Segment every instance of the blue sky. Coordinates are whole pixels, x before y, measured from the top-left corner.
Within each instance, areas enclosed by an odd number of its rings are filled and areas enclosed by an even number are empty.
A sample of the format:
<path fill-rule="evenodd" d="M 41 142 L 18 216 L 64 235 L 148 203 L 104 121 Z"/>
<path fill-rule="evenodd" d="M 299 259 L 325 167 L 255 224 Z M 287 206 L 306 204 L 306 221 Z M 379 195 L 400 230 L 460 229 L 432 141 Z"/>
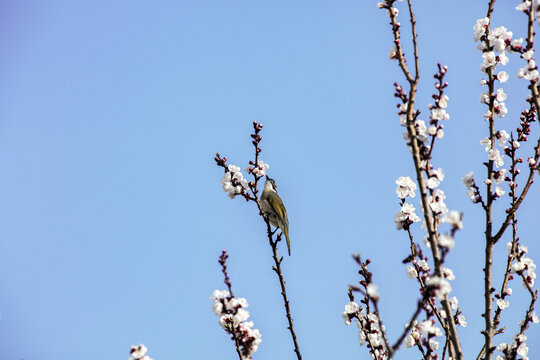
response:
<path fill-rule="evenodd" d="M 231 254 L 229 267 L 235 293 L 249 300 L 252 319 L 264 338 L 255 359 L 294 359 L 263 225 L 253 204 L 228 199 L 219 182 L 223 172 L 212 163 L 216 151 L 244 169 L 253 154 L 249 136 L 254 119 L 264 124 L 261 158 L 271 166 L 269 173 L 276 181 L 289 213 L 292 254 L 283 264 L 300 346 L 305 359 L 369 358 L 365 348 L 358 347 L 356 329 L 344 327 L 340 314 L 347 299 L 347 285 L 358 280 L 357 269 L 349 254 L 359 252 L 373 260 L 372 269 L 381 294 L 381 312 L 394 340 L 414 309 L 417 289 L 401 262 L 409 250 L 405 233 L 396 231 L 392 217 L 399 210 L 394 181 L 397 177 L 414 175 L 395 108 L 392 82 L 404 82 L 396 64 L 387 58 L 392 39 L 386 15 L 371 1 L 113 1 L 3 1 L 0 10 L 0 295 L 0 356 L 2 360 L 127 359 L 130 344 L 146 343 L 154 359 L 235 359 L 234 348 L 209 308 L 211 291 L 224 287 L 217 259 L 223 248 Z M 434 159 L 447 175 L 442 185 L 449 208 L 465 212 L 464 226 L 447 261 L 457 278 L 452 285 L 470 325 L 460 331 L 467 359 L 477 354 L 481 341 L 483 225 L 482 211 L 467 200 L 461 179 L 466 172 L 482 173 L 486 155 L 479 141 L 487 134 L 482 105 L 478 102 L 481 57 L 472 40 L 474 22 L 486 13 L 486 1 L 434 1 L 416 4 L 422 73 L 418 103 L 425 115 L 437 62 L 448 65 L 449 120 Z M 540 259 L 538 224 L 540 193 L 536 183 L 520 211 L 520 237 L 534 260 Z M 514 129 L 526 95 L 525 82 L 514 77 L 522 62 L 514 55 L 506 69 L 512 76 L 507 85 L 509 116 L 497 122 L 497 129 Z M 498 3 L 493 24 L 506 26 L 518 36 L 525 36 L 525 17 L 507 4 Z M 512 335 L 529 299 L 516 280 L 510 307 L 502 317 Z M 540 358 L 539 325 L 529 331 L 530 358 Z M 503 260 L 506 237 L 496 248 L 496 259 Z M 404 350 L 399 358 L 416 359 L 418 353 Z M 502 281 L 500 264 L 495 266 L 496 285 Z M 407 36 L 405 8 L 400 4 L 404 31 Z M 538 126 L 533 123 L 531 139 L 538 138 Z M 506 204 L 498 200 L 498 221 Z M 523 146 L 524 158 L 531 147 Z"/>

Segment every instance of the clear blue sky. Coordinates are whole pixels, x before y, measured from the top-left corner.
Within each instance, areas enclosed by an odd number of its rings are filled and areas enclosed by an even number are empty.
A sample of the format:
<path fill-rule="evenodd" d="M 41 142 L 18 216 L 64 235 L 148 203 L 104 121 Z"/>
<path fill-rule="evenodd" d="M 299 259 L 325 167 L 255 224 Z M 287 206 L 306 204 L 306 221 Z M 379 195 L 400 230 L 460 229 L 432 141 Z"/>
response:
<path fill-rule="evenodd" d="M 224 287 L 217 260 L 222 248 L 230 252 L 230 272 L 235 293 L 248 299 L 253 320 L 264 338 L 255 359 L 294 359 L 263 225 L 253 204 L 228 199 L 219 182 L 223 172 L 214 166 L 213 157 L 217 151 L 244 169 L 252 155 L 249 135 L 253 119 L 264 123 L 262 159 L 271 165 L 269 173 L 276 180 L 289 212 L 292 255 L 283 264 L 301 349 L 305 359 L 369 358 L 365 349 L 358 346 L 356 329 L 344 327 L 340 314 L 347 299 L 346 286 L 359 278 L 349 254 L 359 252 L 373 260 L 372 268 L 382 296 L 381 311 L 393 340 L 414 310 L 417 288 L 400 262 L 409 252 L 405 232 L 396 232 L 392 217 L 399 210 L 394 181 L 398 176 L 414 176 L 395 110 L 392 83 L 404 81 L 396 65 L 387 58 L 392 39 L 386 14 L 376 8 L 376 1 L 158 1 L 124 0 L 114 1 L 3 1 L 0 7 L 0 249 L 0 360 L 127 359 L 130 344 L 145 343 L 156 360 L 236 358 L 235 350 L 210 309 L 211 291 Z M 449 208 L 465 212 L 464 226 L 447 261 L 457 276 L 452 285 L 470 325 L 460 331 L 467 359 L 477 355 L 481 341 L 483 226 L 482 210 L 468 201 L 460 178 L 468 172 L 482 173 L 486 154 L 478 141 L 488 133 L 482 115 L 485 109 L 478 101 L 481 57 L 472 40 L 474 22 L 486 14 L 486 1 L 444 1 L 416 2 L 422 72 L 419 106 L 426 114 L 437 60 L 449 66 L 450 121 L 446 123 L 446 137 L 437 147 L 435 163 L 447 173 L 443 184 Z M 534 187 L 521 209 L 520 236 L 534 260 L 540 262 L 538 223 L 540 189 Z M 521 61 L 513 55 L 506 70 L 512 75 L 507 86 L 509 115 L 496 123 L 498 129 L 514 130 L 526 93 L 524 81 L 514 78 Z M 521 37 L 525 34 L 525 17 L 501 1 L 494 15 L 494 25 L 505 25 Z M 503 317 L 512 335 L 528 301 L 518 281 Z M 529 331 L 530 359 L 540 358 L 540 329 L 538 325 Z M 408 349 L 399 358 L 416 360 L 418 353 Z M 505 238 L 496 251 L 497 260 L 504 259 Z M 501 283 L 501 267 L 496 265 L 496 285 Z M 538 137 L 538 125 L 533 123 L 533 139 Z"/>

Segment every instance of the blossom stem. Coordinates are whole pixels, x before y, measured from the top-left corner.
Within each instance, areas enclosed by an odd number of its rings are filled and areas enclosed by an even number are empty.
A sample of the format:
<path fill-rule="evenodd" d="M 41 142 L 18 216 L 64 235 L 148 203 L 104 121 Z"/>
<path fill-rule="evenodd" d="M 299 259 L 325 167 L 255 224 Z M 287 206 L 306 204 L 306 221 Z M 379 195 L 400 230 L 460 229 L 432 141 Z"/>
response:
<path fill-rule="evenodd" d="M 393 349 L 390 345 L 388 341 L 387 335 L 382 323 L 378 306 L 378 300 L 371 297 L 372 302 L 373 304 L 377 319 L 378 323 L 378 326 L 382 334 L 382 338 L 383 338 L 385 345 L 386 350 L 387 348 L 388 354 L 388 358 L 391 359 L 392 357 Z"/>
<path fill-rule="evenodd" d="M 238 341 L 238 337 L 236 335 L 236 330 L 233 323 L 232 325 L 231 323 L 231 332 L 235 345 L 236 351 L 239 357 L 239 360 L 243 360 L 242 353 L 241 355 L 240 345 Z"/>

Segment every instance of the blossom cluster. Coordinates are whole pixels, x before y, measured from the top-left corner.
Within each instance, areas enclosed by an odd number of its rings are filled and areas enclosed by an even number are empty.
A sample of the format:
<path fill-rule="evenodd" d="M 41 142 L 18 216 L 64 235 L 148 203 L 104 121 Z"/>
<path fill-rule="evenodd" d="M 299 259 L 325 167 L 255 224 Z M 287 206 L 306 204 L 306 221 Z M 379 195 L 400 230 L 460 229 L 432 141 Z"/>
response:
<path fill-rule="evenodd" d="M 420 112 L 417 110 L 413 115 L 412 123 L 415 129 L 416 137 L 420 142 L 422 149 L 421 153 L 428 153 L 431 145 L 424 144 L 430 137 L 439 139 L 444 137 L 444 126 L 438 122 L 451 119 L 446 109 L 448 105 L 449 97 L 444 92 L 449 83 L 444 81 L 444 77 L 449 67 L 438 64 L 438 71 L 433 77 L 438 80 L 435 84 L 437 93 L 433 94 L 434 104 L 429 104 L 430 116 L 429 127 L 424 120 L 418 119 Z M 403 91 L 402 87 L 395 83 L 394 85 L 396 89 L 394 96 L 400 99 L 402 103 L 397 105 L 401 125 L 407 128 L 408 108 L 408 97 Z M 409 131 L 405 129 L 403 136 L 405 140 L 409 140 Z"/>
<path fill-rule="evenodd" d="M 266 170 L 268 170 L 270 166 L 262 161 L 263 160 L 258 160 L 257 164 L 256 164 L 252 161 L 250 161 L 250 166 L 246 167 L 246 172 L 250 174 L 254 174 L 257 177 L 262 177 L 266 175 Z"/>
<path fill-rule="evenodd" d="M 399 230 L 403 229 L 408 230 L 410 225 L 415 222 L 419 222 L 421 220 L 415 213 L 415 207 L 411 204 L 405 202 L 405 198 L 409 196 L 411 197 L 415 197 L 417 187 L 413 180 L 409 177 L 405 177 L 401 176 L 396 181 L 397 186 L 396 193 L 402 201 L 401 210 L 395 215 L 394 220 L 396 224 L 396 229 Z"/>
<path fill-rule="evenodd" d="M 540 25 L 540 0 L 533 0 L 535 1 L 527 0 L 522 0 L 515 8 L 517 11 L 524 12 L 527 16 L 532 6 L 533 11 L 536 18 Z"/>
<path fill-rule="evenodd" d="M 428 107 L 430 110 L 430 125 L 427 130 L 429 135 L 441 139 L 444 135 L 444 126 L 438 122 L 442 120 L 447 121 L 450 117 L 446 110 L 448 105 L 449 97 L 444 92 L 445 88 L 448 87 L 448 83 L 443 80 L 448 70 L 448 66 L 441 66 L 441 64 L 437 64 L 438 68 L 438 72 L 433 76 L 437 81 L 435 85 L 437 92 L 431 96 L 435 100 L 434 104 L 429 104 Z"/>
<path fill-rule="evenodd" d="M 254 132 L 250 135 L 252 139 L 252 143 L 255 148 L 255 160 L 250 160 L 249 165 L 245 170 L 248 174 L 252 174 L 255 178 L 255 182 L 248 183 L 240 169 L 240 167 L 232 164 L 226 165 L 227 158 L 225 157 L 221 158 L 219 154 L 216 154 L 215 161 L 218 166 L 224 168 L 225 172 L 221 180 L 223 190 L 228 193 L 228 194 L 231 199 L 239 195 L 243 196 L 247 201 L 251 200 L 255 200 L 248 190 L 256 191 L 257 182 L 260 178 L 265 177 L 267 170 L 271 167 L 258 158 L 262 150 L 259 146 L 262 139 L 260 135 L 263 125 L 255 121 L 254 120 L 253 125 Z"/>
<path fill-rule="evenodd" d="M 148 356 L 147 353 L 147 348 L 144 344 L 140 344 L 137 346 L 131 346 L 129 360 L 154 360 Z"/>
<path fill-rule="evenodd" d="M 248 183 L 241 172 L 239 167 L 235 165 L 229 164 L 227 169 L 228 170 L 221 179 L 221 183 L 224 191 L 229 193 L 228 194 L 231 199 L 236 197 L 236 195 L 241 195 L 245 194 L 248 188 Z"/>
<path fill-rule="evenodd" d="M 377 315 L 373 313 L 367 313 L 363 307 L 359 307 L 357 303 L 352 300 L 345 305 L 345 311 L 342 313 L 342 317 L 346 325 L 350 325 L 353 320 L 359 329 L 359 334 L 358 332 L 360 347 L 367 343 L 373 358 L 379 360 L 383 360 L 388 359 L 388 354 L 385 348 L 385 344 L 383 336 L 385 329 L 384 325 L 380 326 Z"/>
<path fill-rule="evenodd" d="M 257 351 L 258 347 L 262 340 L 259 330 L 253 328 L 254 324 L 252 321 L 247 321 L 250 315 L 247 309 L 248 303 L 245 298 L 236 298 L 231 296 L 228 290 L 215 290 L 211 296 L 213 312 L 219 317 L 219 323 L 227 333 L 231 334 L 233 338 L 238 345 L 243 359 L 252 359 L 251 355 Z"/>
<path fill-rule="evenodd" d="M 512 39 L 513 33 L 502 26 L 489 30 L 489 18 L 483 18 L 478 20 L 474 27 L 475 32 L 474 39 L 475 42 L 480 41 L 478 48 L 482 53 L 482 58 L 481 71 L 489 75 L 493 73 L 493 77 L 501 83 L 506 82 L 509 77 L 506 71 L 501 71 L 497 74 L 494 73 L 498 64 L 505 65 L 510 61 L 506 52 L 521 52 L 522 48 L 523 39 Z M 508 111 L 505 102 L 507 96 L 502 88 L 498 88 L 494 94 L 487 92 L 482 93 L 480 97 L 480 102 L 491 106 L 485 114 L 485 118 L 491 118 L 494 112 L 497 116 L 501 118 L 505 117 Z M 487 85 L 489 81 L 481 80 L 480 85 Z"/>
<path fill-rule="evenodd" d="M 521 360 L 529 360 L 528 353 L 528 347 L 525 342 L 527 338 L 524 334 L 520 334 L 514 337 L 514 341 L 510 344 L 506 343 L 502 343 L 497 346 L 497 350 L 503 354 L 496 356 L 496 360 L 506 360 L 515 359 L 519 356 L 521 356 Z"/>
<path fill-rule="evenodd" d="M 462 181 L 465 186 L 467 190 L 467 195 L 471 200 L 474 204 L 475 203 L 481 202 L 481 197 L 478 186 L 476 184 L 474 178 L 474 174 L 472 171 L 468 173 L 462 178 Z"/>
<path fill-rule="evenodd" d="M 444 278 L 436 276 L 430 276 L 425 283 L 427 289 L 436 297 L 440 300 L 442 300 L 450 293 L 452 289 L 450 283 Z M 448 273 L 448 276 L 450 279 L 454 278 L 453 273 Z M 446 278 L 446 273 L 445 276 Z"/>
<path fill-rule="evenodd" d="M 431 352 L 438 350 L 440 344 L 436 337 L 440 337 L 444 335 L 441 329 L 435 325 L 435 320 L 426 320 L 419 323 L 415 320 L 413 323 L 412 329 L 409 335 L 405 339 L 405 346 L 408 348 L 414 347 L 413 346 L 422 344 Z"/>
<path fill-rule="evenodd" d="M 515 253 L 515 260 L 511 267 L 511 273 L 517 273 L 518 275 L 522 275 L 524 280 L 523 285 L 525 288 L 534 286 L 536 275 L 535 271 L 536 267 L 533 260 L 525 255 L 528 251 L 528 248 L 524 245 L 518 244 Z M 512 244 L 510 241 L 507 245 L 507 251 L 512 251 Z"/>

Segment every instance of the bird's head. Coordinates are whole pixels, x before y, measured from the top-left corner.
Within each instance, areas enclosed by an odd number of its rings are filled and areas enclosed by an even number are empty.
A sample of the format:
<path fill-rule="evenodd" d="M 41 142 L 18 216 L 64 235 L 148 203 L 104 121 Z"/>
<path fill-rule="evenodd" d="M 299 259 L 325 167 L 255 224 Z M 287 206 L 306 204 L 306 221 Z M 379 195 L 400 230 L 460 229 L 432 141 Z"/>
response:
<path fill-rule="evenodd" d="M 277 192 L 277 186 L 275 180 L 271 179 L 270 177 L 266 176 L 265 187 Z"/>

